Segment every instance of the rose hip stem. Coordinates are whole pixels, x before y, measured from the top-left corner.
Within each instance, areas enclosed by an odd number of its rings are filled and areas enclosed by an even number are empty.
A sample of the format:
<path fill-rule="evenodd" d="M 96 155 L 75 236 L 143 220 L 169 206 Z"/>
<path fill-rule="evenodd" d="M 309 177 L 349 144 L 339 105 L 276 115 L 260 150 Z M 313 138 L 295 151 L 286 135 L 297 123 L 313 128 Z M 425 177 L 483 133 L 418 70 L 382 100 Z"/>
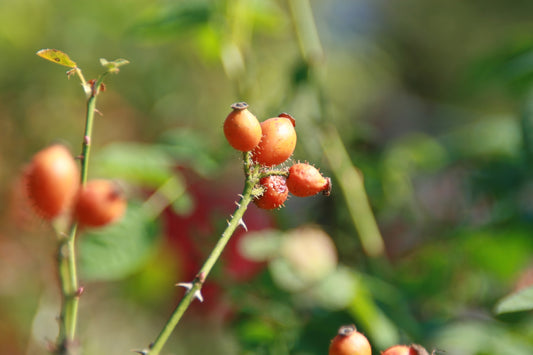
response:
<path fill-rule="evenodd" d="M 244 170 L 246 178 L 245 184 L 241 198 L 237 204 L 237 207 L 230 219 L 226 228 L 195 278 L 191 283 L 180 283 L 176 285 L 186 287 L 187 291 L 176 307 L 154 342 L 150 345 L 149 349 L 137 351 L 139 354 L 148 355 L 158 355 L 189 306 L 195 298 L 202 302 L 201 289 L 205 280 L 218 259 L 237 227 L 241 224 L 246 230 L 246 227 L 242 219 L 244 214 L 253 198 L 252 193 L 255 185 L 259 182 L 260 172 L 256 169 L 252 169 L 253 164 L 251 160 L 250 152 L 243 152 L 244 166 Z"/>
<path fill-rule="evenodd" d="M 57 255 L 59 268 L 59 276 L 62 294 L 62 302 L 61 311 L 59 319 L 60 329 L 56 344 L 55 354 L 60 355 L 68 355 L 76 352 L 76 343 L 75 339 L 77 324 L 79 302 L 79 298 L 83 289 L 79 287 L 75 246 L 78 223 L 72 222 L 68 236 L 61 236 L 59 243 Z M 81 186 L 85 185 L 87 181 L 92 132 L 96 107 L 96 99 L 104 79 L 108 72 L 107 71 L 100 75 L 93 85 L 87 101 L 86 123 L 82 146 L 81 161 Z"/>

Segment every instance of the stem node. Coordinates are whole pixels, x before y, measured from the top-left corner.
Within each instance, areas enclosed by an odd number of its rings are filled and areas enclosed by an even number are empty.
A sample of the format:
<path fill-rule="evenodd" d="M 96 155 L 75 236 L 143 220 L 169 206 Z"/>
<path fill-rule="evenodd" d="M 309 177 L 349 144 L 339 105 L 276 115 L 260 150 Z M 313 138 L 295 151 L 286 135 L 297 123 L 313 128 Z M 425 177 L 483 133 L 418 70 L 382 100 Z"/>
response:
<path fill-rule="evenodd" d="M 80 286 L 76 292 L 74 296 L 74 297 L 79 298 L 81 298 L 79 297 L 83 294 L 84 290 L 84 287 L 82 286 Z"/>

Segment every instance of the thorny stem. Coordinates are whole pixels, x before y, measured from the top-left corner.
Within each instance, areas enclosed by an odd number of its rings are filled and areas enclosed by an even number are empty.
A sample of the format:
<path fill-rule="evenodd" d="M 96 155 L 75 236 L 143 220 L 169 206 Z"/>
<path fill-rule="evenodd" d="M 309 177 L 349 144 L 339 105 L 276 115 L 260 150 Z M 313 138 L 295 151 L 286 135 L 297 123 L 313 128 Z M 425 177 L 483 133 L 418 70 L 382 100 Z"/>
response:
<path fill-rule="evenodd" d="M 242 196 L 237 205 L 238 206 L 231 217 L 226 228 L 195 278 L 191 284 L 179 284 L 186 287 L 187 291 L 176 307 L 154 342 L 150 346 L 148 350 L 138 352 L 146 355 L 158 355 L 182 317 L 184 313 L 195 298 L 201 299 L 200 291 L 206 279 L 234 232 L 240 224 L 243 224 L 242 219 L 244 214 L 253 198 L 253 188 L 258 183 L 260 175 L 258 170 L 253 165 L 249 152 L 243 153 L 244 164 L 244 172 L 246 178 Z"/>
<path fill-rule="evenodd" d="M 56 355 L 71 355 L 76 353 L 76 345 L 75 338 L 77 323 L 77 319 L 79 300 L 82 290 L 79 286 L 76 257 L 75 244 L 76 235 L 78 227 L 77 222 L 73 221 L 68 236 L 62 237 L 59 243 L 57 256 L 59 267 L 59 274 L 62 296 L 62 306 L 59 320 L 60 324 L 60 329 L 55 351 Z M 84 187 L 87 181 L 92 132 L 95 112 L 96 100 L 101 85 L 107 73 L 106 71 L 96 80 L 92 87 L 87 103 L 86 122 L 81 157 L 81 174 L 80 183 Z M 86 83 L 79 69 L 77 72 L 82 79 L 82 83 Z"/>

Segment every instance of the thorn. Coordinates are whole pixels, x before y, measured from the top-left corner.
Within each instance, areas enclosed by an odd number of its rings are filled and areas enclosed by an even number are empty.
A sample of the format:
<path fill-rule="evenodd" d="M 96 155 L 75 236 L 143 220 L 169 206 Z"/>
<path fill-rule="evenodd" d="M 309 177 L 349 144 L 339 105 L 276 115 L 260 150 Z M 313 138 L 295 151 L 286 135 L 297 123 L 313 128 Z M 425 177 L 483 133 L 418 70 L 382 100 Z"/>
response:
<path fill-rule="evenodd" d="M 175 284 L 175 286 L 182 287 L 186 289 L 187 291 L 187 292 L 191 290 L 193 286 L 193 283 L 189 282 L 185 283 L 179 283 Z"/>
<path fill-rule="evenodd" d="M 245 197 L 241 194 L 236 195 L 241 198 L 243 198 Z"/>
<path fill-rule="evenodd" d="M 226 219 L 226 221 L 229 227 L 230 224 L 230 221 Z"/>
<path fill-rule="evenodd" d="M 198 299 L 199 301 L 203 303 L 204 299 L 202 295 L 200 290 L 197 290 L 194 294 L 194 298 Z"/>
<path fill-rule="evenodd" d="M 95 108 L 94 111 L 96 113 L 100 116 L 103 117 L 103 116 L 102 112 Z"/>
<path fill-rule="evenodd" d="M 146 355 L 150 352 L 147 351 L 150 351 L 146 349 L 144 350 L 137 350 L 133 349 L 129 351 L 131 351 L 142 355 Z"/>
<path fill-rule="evenodd" d="M 248 231 L 248 229 L 242 218 L 239 220 L 239 225 L 240 225 L 244 228 L 247 233 Z"/>
<path fill-rule="evenodd" d="M 239 202 L 235 201 L 235 205 L 239 207 L 240 209 L 241 206 Z"/>

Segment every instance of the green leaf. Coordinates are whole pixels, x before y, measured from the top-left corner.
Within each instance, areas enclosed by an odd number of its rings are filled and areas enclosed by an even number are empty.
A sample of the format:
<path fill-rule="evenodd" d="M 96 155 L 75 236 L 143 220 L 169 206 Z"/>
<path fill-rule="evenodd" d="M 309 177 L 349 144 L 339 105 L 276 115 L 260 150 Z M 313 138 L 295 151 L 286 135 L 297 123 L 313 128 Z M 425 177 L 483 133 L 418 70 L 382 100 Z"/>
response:
<path fill-rule="evenodd" d="M 120 67 L 124 65 L 131 63 L 127 60 L 122 58 L 117 59 L 113 61 L 109 61 L 104 58 L 100 58 L 100 62 L 102 66 L 106 68 L 109 72 L 114 73 L 118 72 Z"/>
<path fill-rule="evenodd" d="M 515 116 L 495 116 L 485 118 L 472 123 L 463 125 L 458 129 L 443 136 L 443 142 L 455 157 L 465 159 L 484 157 L 515 157 L 521 152 L 523 142 L 521 128 Z M 471 144 L 474 136 L 476 140 L 476 144 Z"/>
<path fill-rule="evenodd" d="M 488 319 L 484 319 L 480 321 L 464 319 L 449 322 L 449 323 L 438 331 L 432 341 L 433 344 L 446 344 L 444 354 L 455 354 L 500 355 L 508 354 L 517 355 L 531 355 L 533 350 L 527 335 L 527 329 L 518 327 L 518 332 L 513 329 L 509 324 L 495 322 Z"/>
<path fill-rule="evenodd" d="M 119 222 L 108 227 L 88 231 L 80 236 L 79 249 L 79 258 L 80 272 L 85 280 L 114 280 L 123 278 L 138 270 L 151 256 L 156 243 L 159 229 L 156 223 L 148 217 L 140 205 L 130 204 L 124 218 Z"/>
<path fill-rule="evenodd" d="M 496 314 L 500 314 L 507 313 L 524 311 L 533 310 L 533 286 L 532 286 L 511 294 L 505 297 L 499 301 L 494 310 Z"/>
<path fill-rule="evenodd" d="M 159 140 L 160 148 L 164 151 L 177 162 L 191 168 L 197 173 L 205 177 L 209 176 L 219 169 L 219 160 L 215 156 L 216 152 L 211 152 L 209 143 L 201 133 L 190 129 L 178 128 L 180 129 L 171 130 L 164 133 Z"/>
<path fill-rule="evenodd" d="M 157 38 L 163 36 L 182 36 L 189 35 L 191 30 L 195 30 L 209 23 L 213 10 L 212 5 L 204 1 L 188 1 L 190 2 L 181 3 L 174 8 L 164 11 L 150 19 L 142 22 L 135 26 L 132 30 L 133 34 L 142 37 L 153 37 Z"/>
<path fill-rule="evenodd" d="M 125 180 L 131 183 L 143 185 L 149 187 L 157 188 L 166 182 L 177 173 L 173 172 L 174 160 L 162 149 L 151 145 L 135 143 L 114 143 L 106 147 L 98 152 L 94 159 L 94 173 L 99 176 L 116 178 Z"/>
<path fill-rule="evenodd" d="M 43 50 L 39 50 L 36 54 L 41 57 L 48 60 L 58 64 L 72 68 L 76 68 L 77 64 L 69 58 L 69 56 L 65 53 L 59 50 L 55 49 L 41 49 Z"/>
<path fill-rule="evenodd" d="M 463 85 L 466 90 L 470 92 L 479 92 L 495 86 L 504 88 L 515 97 L 518 95 L 528 94 L 533 80 L 533 42 L 530 38 L 520 39 L 511 40 L 503 46 L 473 62 Z"/>

